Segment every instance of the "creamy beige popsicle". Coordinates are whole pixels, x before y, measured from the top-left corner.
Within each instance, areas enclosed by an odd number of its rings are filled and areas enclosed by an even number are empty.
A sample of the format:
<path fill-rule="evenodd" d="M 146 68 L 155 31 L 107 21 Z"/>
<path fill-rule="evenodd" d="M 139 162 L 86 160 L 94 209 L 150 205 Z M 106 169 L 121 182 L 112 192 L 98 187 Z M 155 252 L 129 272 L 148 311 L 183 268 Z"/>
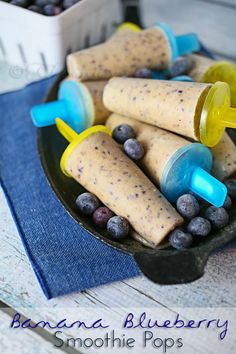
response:
<path fill-rule="evenodd" d="M 167 81 L 139 79 L 131 78 L 114 78 L 109 81 L 104 90 L 103 100 L 104 104 L 110 111 L 142 121 L 196 140 L 199 140 L 199 127 L 200 117 L 204 101 L 212 84 Z"/>
<path fill-rule="evenodd" d="M 215 206 L 222 206 L 226 197 L 227 191 L 224 185 L 209 174 L 212 168 L 212 155 L 209 149 L 201 144 L 197 143 L 193 143 L 179 136 L 148 124 L 142 123 L 134 119 L 121 116 L 117 114 L 112 114 L 108 119 L 106 124 L 109 129 L 113 130 L 121 124 L 127 124 L 133 128 L 135 132 L 137 140 L 144 146 L 145 153 L 140 161 L 140 165 L 145 172 L 155 184 L 159 187 L 161 191 L 170 201 L 174 202 L 182 195 L 191 191 L 195 193 Z"/>
<path fill-rule="evenodd" d="M 112 132 L 119 124 L 127 124 L 131 126 L 135 131 L 137 140 L 144 146 L 145 153 L 141 161 L 142 168 L 144 169 L 147 174 L 157 186 L 160 186 L 161 177 L 168 162 L 171 157 L 175 154 L 177 150 L 184 146 L 191 144 L 188 140 L 161 129 L 154 126 L 137 121 L 137 120 L 113 113 L 111 114 L 106 123 L 106 125 Z"/>
<path fill-rule="evenodd" d="M 213 165 L 212 174 L 217 178 L 220 180 L 224 180 L 232 175 L 236 173 L 236 147 L 235 145 L 227 133 L 224 133 L 224 134 L 221 140 L 216 146 L 211 149 L 213 154 Z"/>
<path fill-rule="evenodd" d="M 190 75 L 194 81 L 200 82 L 204 82 L 204 75 L 209 68 L 217 62 L 214 60 L 200 55 L 194 54 L 192 54 L 187 57 L 191 60 L 192 64 L 193 62 L 193 67 L 189 73 L 188 72 L 189 77 Z"/>
<path fill-rule="evenodd" d="M 116 35 L 114 41 L 111 39 L 102 44 L 70 54 L 67 58 L 67 68 L 70 75 L 74 78 L 80 79 L 81 81 L 94 80 L 101 80 L 108 79 L 114 76 L 132 76 L 136 71 L 138 69 L 145 67 L 160 70 L 167 68 L 170 65 L 172 52 L 167 38 L 164 32 L 161 28 L 153 27 L 127 36 L 121 35 Z"/>
<path fill-rule="evenodd" d="M 226 82 L 229 85 L 231 93 L 231 102 L 233 107 L 236 107 L 236 66 L 232 63 L 225 61 L 218 61 L 198 55 L 193 54 L 188 56 L 193 63 L 193 67 L 189 74 L 193 79 L 195 81 L 199 82 L 203 82 L 214 83 L 218 81 Z"/>
<path fill-rule="evenodd" d="M 107 134 L 103 132 L 96 132 L 83 139 L 76 147 L 76 145 L 67 157 L 64 170 L 90 192 L 95 194 L 101 201 L 115 213 L 126 218 L 130 223 L 133 229 L 143 238 L 154 246 L 158 245 L 174 228 L 183 223 L 183 219 L 146 176 L 122 151 L 119 145 Z"/>

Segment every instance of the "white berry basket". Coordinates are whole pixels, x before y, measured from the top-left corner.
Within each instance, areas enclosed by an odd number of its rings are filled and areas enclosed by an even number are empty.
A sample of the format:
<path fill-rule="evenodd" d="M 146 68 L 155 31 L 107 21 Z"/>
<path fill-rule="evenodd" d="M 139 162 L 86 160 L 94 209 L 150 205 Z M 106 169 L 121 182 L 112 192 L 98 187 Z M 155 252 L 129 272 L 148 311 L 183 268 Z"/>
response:
<path fill-rule="evenodd" d="M 23 67 L 32 72 L 39 72 L 41 76 L 48 76 L 59 72 L 65 67 L 65 58 L 68 53 L 76 51 L 103 41 L 111 35 L 115 28 L 122 20 L 122 5 L 120 0 L 81 0 L 81 1 L 59 15 L 49 17 L 0 1 L 0 61 L 6 61 L 11 64 Z"/>

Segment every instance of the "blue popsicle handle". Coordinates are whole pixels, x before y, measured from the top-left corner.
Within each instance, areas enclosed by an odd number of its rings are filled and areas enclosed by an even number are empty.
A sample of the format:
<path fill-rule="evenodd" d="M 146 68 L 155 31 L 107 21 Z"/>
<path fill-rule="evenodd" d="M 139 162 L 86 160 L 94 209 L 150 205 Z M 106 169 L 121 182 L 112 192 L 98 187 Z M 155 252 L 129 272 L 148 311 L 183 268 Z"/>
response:
<path fill-rule="evenodd" d="M 59 101 L 50 102 L 48 103 L 35 106 L 31 109 L 31 114 L 32 120 L 35 126 L 38 127 L 43 127 L 53 125 L 55 124 L 55 118 L 60 117 L 62 120 L 67 121 L 68 119 L 68 114 L 66 104 L 63 100 L 59 100 Z"/>
<path fill-rule="evenodd" d="M 217 207 L 221 207 L 224 203 L 227 195 L 227 190 L 226 186 L 207 172 L 201 168 L 196 166 L 193 170 L 189 183 L 189 186 L 190 190 L 211 204 Z"/>
<path fill-rule="evenodd" d="M 188 34 L 180 35 L 175 37 L 177 45 L 178 51 L 179 56 L 183 55 L 187 55 L 193 53 L 191 52 L 196 52 L 200 50 L 200 44 L 197 35 L 194 33 L 190 33 Z"/>

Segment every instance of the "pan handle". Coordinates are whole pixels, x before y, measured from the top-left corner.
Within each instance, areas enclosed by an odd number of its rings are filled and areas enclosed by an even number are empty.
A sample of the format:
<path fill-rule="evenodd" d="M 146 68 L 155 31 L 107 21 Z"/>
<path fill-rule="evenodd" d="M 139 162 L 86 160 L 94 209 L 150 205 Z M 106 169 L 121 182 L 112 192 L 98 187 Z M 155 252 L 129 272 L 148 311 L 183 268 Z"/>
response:
<path fill-rule="evenodd" d="M 147 251 L 135 253 L 134 257 L 137 264 L 142 273 L 151 280 L 156 283 L 163 284 L 181 284 L 193 281 L 201 277 L 204 273 L 204 269 L 210 254 L 209 250 L 205 250 L 193 249 L 194 250 L 178 251 Z"/>

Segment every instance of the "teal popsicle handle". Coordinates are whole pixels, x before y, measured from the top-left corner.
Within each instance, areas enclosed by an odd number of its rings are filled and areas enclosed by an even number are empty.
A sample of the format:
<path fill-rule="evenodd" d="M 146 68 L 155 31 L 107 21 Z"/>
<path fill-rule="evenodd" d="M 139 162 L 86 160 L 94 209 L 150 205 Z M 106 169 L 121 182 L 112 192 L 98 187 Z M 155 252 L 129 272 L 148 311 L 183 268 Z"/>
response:
<path fill-rule="evenodd" d="M 177 45 L 178 51 L 179 56 L 183 55 L 187 55 L 193 53 L 191 52 L 196 52 L 200 50 L 200 44 L 197 35 L 194 33 L 190 33 L 188 34 L 180 35 L 175 37 Z"/>
<path fill-rule="evenodd" d="M 35 106 L 31 109 L 31 114 L 32 120 L 35 126 L 40 128 L 43 127 L 53 125 L 55 124 L 55 119 L 59 116 L 62 120 L 67 121 L 68 117 L 68 114 L 66 104 L 63 100 L 59 100 L 61 101 L 56 101 L 43 104 Z"/>
<path fill-rule="evenodd" d="M 196 166 L 193 170 L 189 183 L 189 187 L 191 191 L 202 198 L 207 201 L 211 204 L 217 207 L 221 207 L 224 203 L 227 195 L 227 190 L 226 186 L 207 172 L 201 168 Z"/>

